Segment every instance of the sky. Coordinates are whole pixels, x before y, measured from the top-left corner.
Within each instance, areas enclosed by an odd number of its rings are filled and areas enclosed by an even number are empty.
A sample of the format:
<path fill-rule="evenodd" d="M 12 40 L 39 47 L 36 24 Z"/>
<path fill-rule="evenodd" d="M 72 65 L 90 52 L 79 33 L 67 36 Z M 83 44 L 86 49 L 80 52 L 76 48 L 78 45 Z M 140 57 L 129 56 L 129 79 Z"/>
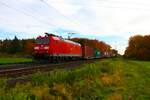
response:
<path fill-rule="evenodd" d="M 125 49 L 128 45 L 128 41 L 129 37 L 136 35 L 150 35 L 150 1 L 148 0 L 1 0 L 0 3 L 0 39 L 13 39 L 15 35 L 19 38 L 34 38 L 40 35 L 44 35 L 45 32 L 54 33 L 52 34 L 60 35 L 66 38 L 69 35 L 66 33 L 76 33 L 70 37 L 78 37 L 102 40 L 103 41 L 111 45 L 113 48 L 118 50 L 120 54 L 123 54 Z"/>

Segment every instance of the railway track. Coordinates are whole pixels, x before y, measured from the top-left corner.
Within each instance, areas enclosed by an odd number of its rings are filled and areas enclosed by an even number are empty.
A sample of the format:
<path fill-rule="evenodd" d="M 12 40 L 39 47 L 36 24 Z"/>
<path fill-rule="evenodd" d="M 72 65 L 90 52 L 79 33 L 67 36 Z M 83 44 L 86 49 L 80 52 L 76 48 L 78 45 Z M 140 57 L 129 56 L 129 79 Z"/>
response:
<path fill-rule="evenodd" d="M 70 69 L 79 67 L 84 64 L 90 63 L 94 63 L 96 61 L 94 60 L 88 60 L 84 61 L 74 61 L 62 63 L 54 64 L 48 63 L 42 64 L 44 63 L 38 63 L 22 64 L 15 64 L 3 66 L 0 66 L 0 77 L 12 77 L 14 78 L 23 76 L 28 75 L 35 73 L 39 71 L 44 71 L 42 72 L 50 71 L 56 69 Z"/>

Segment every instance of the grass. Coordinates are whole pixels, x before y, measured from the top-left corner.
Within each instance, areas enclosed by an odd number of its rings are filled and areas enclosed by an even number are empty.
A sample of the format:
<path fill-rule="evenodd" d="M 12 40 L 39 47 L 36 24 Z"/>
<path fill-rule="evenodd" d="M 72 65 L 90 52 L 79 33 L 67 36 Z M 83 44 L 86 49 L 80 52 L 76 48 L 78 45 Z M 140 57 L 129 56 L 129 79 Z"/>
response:
<path fill-rule="evenodd" d="M 6 82 L 6 80 L 1 80 L 0 83 L 0 100 L 150 100 L 150 62 L 126 60 L 118 58 L 114 58 L 116 59 L 110 59 L 102 60 L 93 64 L 88 64 L 79 69 L 75 69 L 70 71 L 61 70 L 57 70 L 47 73 L 43 73 L 39 72 L 31 76 L 31 81 L 25 84 L 18 84 L 14 87 L 7 87 Z"/>
<path fill-rule="evenodd" d="M 32 62 L 32 59 L 30 58 L 22 58 L 10 57 L 6 58 L 8 57 L 0 57 L 0 64 L 3 64 L 1 65 L 6 64 L 10 64 L 21 63 L 28 62 Z"/>

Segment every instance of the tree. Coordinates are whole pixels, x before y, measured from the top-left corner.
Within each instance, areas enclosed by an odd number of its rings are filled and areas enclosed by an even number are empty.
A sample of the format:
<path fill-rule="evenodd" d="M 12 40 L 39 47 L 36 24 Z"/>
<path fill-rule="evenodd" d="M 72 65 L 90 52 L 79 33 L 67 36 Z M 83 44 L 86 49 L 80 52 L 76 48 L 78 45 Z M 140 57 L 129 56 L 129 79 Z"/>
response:
<path fill-rule="evenodd" d="M 128 58 L 136 59 L 143 60 L 150 60 L 150 44 L 149 46 L 150 40 L 150 35 L 145 36 L 137 35 L 136 36 L 130 37 L 129 42 L 129 44 L 127 45 L 129 45 L 126 49 L 124 56 Z"/>
<path fill-rule="evenodd" d="M 10 40 L 6 39 L 2 41 L 1 39 L 0 42 L 0 53 L 12 54 L 19 53 L 27 55 L 31 55 L 33 53 L 34 43 L 34 39 L 26 39 L 20 40 L 15 36 L 13 40 Z"/>
<path fill-rule="evenodd" d="M 10 48 L 11 42 L 12 41 L 7 39 L 3 41 L 1 47 L 1 52 L 5 53 L 9 53 L 11 49 Z"/>
<path fill-rule="evenodd" d="M 34 48 L 33 50 L 34 46 L 34 40 L 32 39 L 28 39 L 27 41 L 26 39 L 24 51 L 27 55 L 28 54 L 32 55 L 33 53 Z"/>
<path fill-rule="evenodd" d="M 2 52 L 2 44 L 3 44 L 2 40 L 0 40 L 0 52 Z"/>
<path fill-rule="evenodd" d="M 95 48 L 99 49 L 101 52 L 102 53 L 109 52 L 111 50 L 111 46 L 102 41 L 99 41 L 95 39 L 96 40 L 92 40 L 84 38 L 74 38 L 70 40 L 72 40 L 72 41 L 80 43 L 80 44 L 89 46 Z"/>
<path fill-rule="evenodd" d="M 10 46 L 10 50 L 9 53 L 14 54 L 21 51 L 21 46 L 20 42 L 16 36 L 15 37 L 12 41 Z"/>

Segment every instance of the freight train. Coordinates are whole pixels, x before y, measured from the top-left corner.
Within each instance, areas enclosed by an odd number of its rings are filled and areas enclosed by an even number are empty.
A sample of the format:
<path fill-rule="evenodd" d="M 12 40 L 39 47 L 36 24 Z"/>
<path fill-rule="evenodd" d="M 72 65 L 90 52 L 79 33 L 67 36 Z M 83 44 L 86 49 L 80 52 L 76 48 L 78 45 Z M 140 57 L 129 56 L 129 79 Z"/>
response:
<path fill-rule="evenodd" d="M 34 57 L 37 59 L 47 59 L 52 62 L 57 61 L 71 60 L 84 59 L 91 59 L 104 57 L 104 55 L 102 55 L 101 51 L 95 48 L 90 47 L 85 45 L 82 45 L 78 43 L 68 40 L 65 39 L 59 36 L 53 35 L 55 34 L 49 34 L 47 32 L 45 36 L 41 36 L 37 37 L 35 41 L 34 52 Z"/>

